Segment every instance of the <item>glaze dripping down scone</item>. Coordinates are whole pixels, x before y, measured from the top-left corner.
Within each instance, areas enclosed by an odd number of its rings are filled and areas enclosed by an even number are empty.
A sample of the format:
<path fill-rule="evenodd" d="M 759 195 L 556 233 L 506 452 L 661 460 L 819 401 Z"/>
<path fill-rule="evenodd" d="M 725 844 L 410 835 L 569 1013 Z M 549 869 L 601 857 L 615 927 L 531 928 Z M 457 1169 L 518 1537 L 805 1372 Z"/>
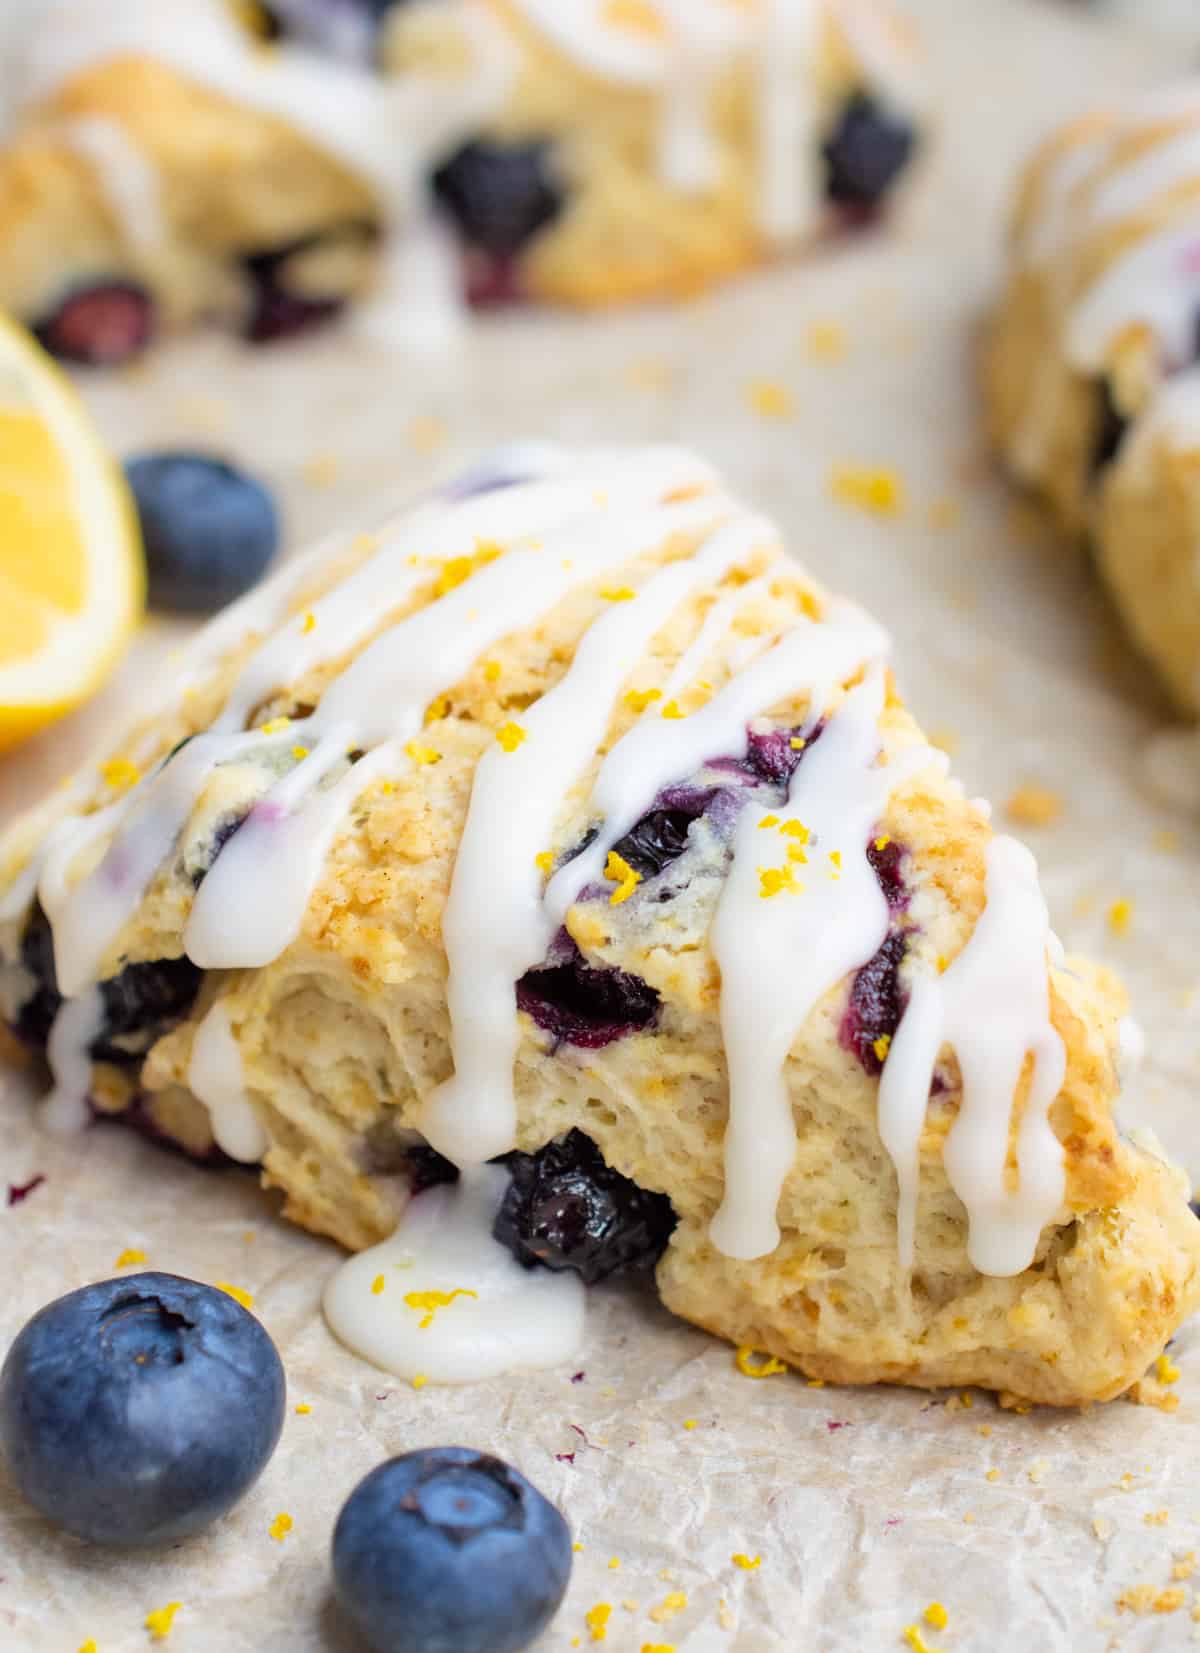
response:
<path fill-rule="evenodd" d="M 1046 498 L 1067 533 L 1087 540 L 1130 633 L 1184 715 L 1200 714 L 1200 139 L 1200 82 L 1195 80 L 1071 122 L 1034 154 L 1020 182 L 1011 229 L 1011 267 L 999 306 L 987 329 L 983 367 L 988 418 L 992 440 L 1014 474 Z"/>
<path fill-rule="evenodd" d="M 294 1220 L 360 1250 L 389 1235 L 414 1189 L 500 1161 L 512 1177 L 494 1232 L 525 1261 L 574 1267 L 588 1279 L 654 1260 L 664 1303 L 713 1332 L 835 1381 L 978 1385 L 1070 1404 L 1116 1395 L 1138 1379 L 1199 1298 L 1200 1231 L 1180 1172 L 1119 1136 L 1113 1121 L 1124 996 L 1112 977 L 1057 947 L 1028 851 L 993 831 L 924 740 L 887 674 L 888 637 L 864 613 L 822 591 L 702 461 L 673 448 L 565 452 L 533 447 L 499 459 L 372 534 L 323 546 L 200 633 L 171 699 L 114 751 L 11 830 L 3 845 L 4 1009 L 17 1036 L 48 1049 L 57 1084 L 45 1108 L 59 1129 L 86 1118 L 85 1097 L 189 1148 L 260 1163 Z"/>
<path fill-rule="evenodd" d="M 36 329 L 53 350 L 82 360 L 117 361 L 163 330 L 216 315 L 257 341 L 295 333 L 360 298 L 372 327 L 431 331 L 452 288 L 481 304 L 523 298 L 587 305 L 687 292 L 878 210 L 915 152 L 920 111 L 914 51 L 886 0 L 395 0 L 391 7 L 319 0 L 48 0 L 13 69 L 19 116 L 0 158 L 0 305 Z"/>

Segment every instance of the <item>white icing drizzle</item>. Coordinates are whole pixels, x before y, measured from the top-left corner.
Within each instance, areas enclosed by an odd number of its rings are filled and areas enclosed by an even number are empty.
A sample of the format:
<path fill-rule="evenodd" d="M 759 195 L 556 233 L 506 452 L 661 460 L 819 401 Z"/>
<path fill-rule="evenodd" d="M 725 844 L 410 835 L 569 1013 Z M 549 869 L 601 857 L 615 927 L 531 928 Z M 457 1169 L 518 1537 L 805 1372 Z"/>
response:
<path fill-rule="evenodd" d="M 696 637 L 676 664 L 662 689 L 661 700 L 666 703 L 675 698 L 691 685 L 718 642 L 727 632 L 738 611 L 748 603 L 766 594 L 770 586 L 770 578 L 762 577 L 717 597 L 711 606 Z M 764 648 L 776 639 L 766 638 Z"/>
<path fill-rule="evenodd" d="M 1159 338 L 1167 361 L 1186 362 L 1190 356 L 1196 306 L 1200 296 L 1200 209 L 1194 208 L 1189 218 L 1136 243 L 1112 262 L 1074 306 L 1067 323 L 1064 347 L 1070 363 L 1084 371 L 1098 372 L 1105 364 L 1106 351 L 1125 328 L 1139 322 L 1150 327 Z"/>
<path fill-rule="evenodd" d="M 852 689 L 794 773 L 787 803 L 773 810 L 751 805 L 742 812 L 735 834 L 733 859 L 709 937 L 721 974 L 721 1023 L 728 1070 L 729 1116 L 725 1139 L 725 1193 L 710 1230 L 711 1241 L 726 1255 L 746 1259 L 768 1254 L 779 1242 L 776 1206 L 795 1154 L 795 1124 L 784 1066 L 797 1035 L 822 998 L 875 954 L 888 932 L 888 905 L 865 851 L 891 791 L 917 768 L 938 761 L 926 747 L 881 766 L 878 719 L 884 703 L 884 671 L 876 663 L 861 686 Z M 795 887 L 764 897 L 761 874 L 766 869 L 790 871 Z M 771 815 L 799 822 L 809 835 L 807 842 L 762 825 Z M 789 849 L 806 857 L 802 863 L 788 858 Z"/>
<path fill-rule="evenodd" d="M 954 1048 L 962 1080 L 961 1107 L 943 1147 L 943 1164 L 952 1187 L 966 1208 L 969 1222 L 968 1255 L 979 1272 L 1000 1276 L 1016 1275 L 1033 1262 L 1040 1233 L 1061 1208 L 1065 1187 L 1063 1152 L 1047 1117 L 1065 1077 L 1066 1051 L 1050 1020 L 1047 963 L 1048 916 L 1032 854 L 1013 839 L 999 835 L 988 845 L 986 905 L 966 946 L 943 975 L 914 973 L 909 1003 L 886 1057 L 879 1092 L 879 1131 L 896 1168 L 899 1185 L 899 1239 L 902 1267 L 912 1268 L 920 1139 L 936 1063 L 943 1046 Z M 1028 1057 L 1034 1066 L 1016 1138 L 1016 1187 L 1009 1187 L 1006 1170 L 1014 1101 Z"/>
<path fill-rule="evenodd" d="M 561 799 L 588 766 L 608 724 L 619 688 L 680 602 L 704 585 L 715 584 L 757 547 L 774 544 L 774 531 L 765 521 L 749 518 L 719 527 L 699 553 L 654 575 L 634 600 L 619 603 L 584 634 L 568 674 L 525 715 L 526 741 L 511 755 L 494 748 L 479 761 L 443 924 L 443 938 L 449 962 L 448 1003 L 451 1017 L 454 1076 L 428 1097 L 421 1126 L 431 1144 L 459 1165 L 482 1162 L 511 1148 L 517 1131 L 511 1071 L 521 1031 L 514 1010 L 514 982 L 546 953 L 557 925 L 542 903 L 542 877 L 534 858 L 548 846 Z"/>
<path fill-rule="evenodd" d="M 818 125 L 821 113 L 813 93 L 813 62 L 820 19 L 815 0 L 767 0 L 758 45 L 760 175 L 757 221 L 770 241 L 781 244 L 797 237 L 820 218 L 822 197 L 821 161 Z M 801 86 L 807 95 L 796 95 Z"/>
<path fill-rule="evenodd" d="M 522 1267 L 492 1236 L 492 1223 L 507 1186 L 507 1173 L 502 1168 L 486 1167 L 461 1178 L 457 1184 L 430 1189 L 409 1203 L 394 1234 L 386 1241 L 350 1259 L 339 1268 L 326 1289 L 323 1307 L 330 1328 L 344 1344 L 381 1368 L 401 1377 L 458 1385 L 507 1372 L 551 1367 L 572 1358 L 583 1340 L 586 1290 L 576 1275 Z"/>
<path fill-rule="evenodd" d="M 88 161 L 101 185 L 106 200 L 133 252 L 152 258 L 162 247 L 165 228 L 159 175 L 142 151 L 132 141 L 119 121 L 93 115 L 64 121 L 59 130 L 65 141 Z"/>
<path fill-rule="evenodd" d="M 47 1057 L 54 1083 L 51 1091 L 39 1106 L 39 1120 L 43 1128 L 57 1135 L 72 1135 L 87 1123 L 91 1073 L 90 1046 L 102 1027 L 104 1009 L 101 991 L 94 985 L 77 998 L 63 1003 L 52 1026 L 47 1046 Z"/>
<path fill-rule="evenodd" d="M 218 999 L 195 1030 L 187 1075 L 188 1086 L 194 1096 L 209 1109 L 214 1141 L 230 1158 L 246 1163 L 255 1163 L 261 1160 L 268 1146 L 268 1137 L 254 1110 L 246 1091 L 240 1049 L 231 1027 L 226 1004 Z"/>

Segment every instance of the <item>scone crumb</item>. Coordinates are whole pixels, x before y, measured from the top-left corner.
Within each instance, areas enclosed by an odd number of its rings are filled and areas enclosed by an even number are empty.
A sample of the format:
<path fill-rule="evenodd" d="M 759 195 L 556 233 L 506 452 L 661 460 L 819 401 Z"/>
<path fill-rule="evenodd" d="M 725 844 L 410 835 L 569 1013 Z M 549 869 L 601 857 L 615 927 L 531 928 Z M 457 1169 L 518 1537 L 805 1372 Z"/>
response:
<path fill-rule="evenodd" d="M 923 1612 L 923 1616 L 927 1624 L 936 1629 L 941 1630 L 946 1629 L 948 1622 L 948 1612 L 942 1603 L 935 1601 L 927 1605 Z"/>
<path fill-rule="evenodd" d="M 1197 1553 L 1193 1550 L 1188 1552 L 1173 1564 L 1171 1575 L 1173 1579 L 1181 1581 L 1189 1579 L 1196 1570 L 1197 1562 Z"/>
<path fill-rule="evenodd" d="M 611 1603 L 601 1602 L 594 1605 L 585 1615 L 585 1622 L 593 1642 L 603 1642 L 607 1637 L 607 1626 L 613 1610 Z"/>
<path fill-rule="evenodd" d="M 1038 1485 L 1044 1480 L 1046 1473 L 1050 1466 L 1046 1459 L 1037 1459 L 1027 1472 L 1029 1481 L 1033 1484 Z"/>
<path fill-rule="evenodd" d="M 913 1653 L 939 1653 L 939 1651 L 926 1642 L 919 1627 L 915 1623 L 903 1628 L 902 1635 Z"/>
<path fill-rule="evenodd" d="M 719 1601 L 717 1618 L 720 1628 L 727 1631 L 733 1630 L 736 1626 L 736 1617 L 726 1602 L 723 1598 Z"/>
<path fill-rule="evenodd" d="M 688 1601 L 686 1593 L 682 1591 L 672 1591 L 665 1596 L 662 1602 L 649 1610 L 649 1618 L 656 1623 L 664 1623 L 681 1612 L 687 1607 Z"/>
<path fill-rule="evenodd" d="M 1110 1538 L 1115 1530 L 1115 1525 L 1108 1517 L 1096 1516 L 1092 1522 L 1092 1528 L 1096 1537 L 1103 1542 Z"/>
<path fill-rule="evenodd" d="M 281 1511 L 275 1517 L 268 1530 L 270 1537 L 275 1541 L 281 1543 L 294 1526 L 292 1516 L 287 1511 Z"/>
<path fill-rule="evenodd" d="M 761 1564 L 761 1554 L 756 1554 L 753 1558 L 741 1552 L 734 1552 L 731 1557 L 732 1563 L 739 1568 L 746 1571 L 752 1571 L 758 1569 Z"/>
<path fill-rule="evenodd" d="M 132 1265 L 145 1263 L 147 1259 L 146 1251 L 136 1248 L 126 1248 L 119 1255 L 115 1261 L 114 1268 L 118 1270 Z"/>
<path fill-rule="evenodd" d="M 505 753 L 511 754 L 527 739 L 527 731 L 515 722 L 510 720 L 501 725 L 496 734 L 497 741 Z"/>
<path fill-rule="evenodd" d="M 135 785 L 141 779 L 141 772 L 137 765 L 127 758 L 118 757 L 109 760 L 101 766 L 101 774 L 105 782 L 111 789 L 124 791 Z"/>
<path fill-rule="evenodd" d="M 735 1355 L 735 1363 L 739 1372 L 750 1378 L 761 1379 L 785 1372 L 789 1369 L 786 1364 L 764 1350 L 758 1350 L 748 1345 L 738 1346 Z"/>
<path fill-rule="evenodd" d="M 834 464 L 830 474 L 829 485 L 832 497 L 838 503 L 860 509 L 876 515 L 889 517 L 899 515 L 904 508 L 905 498 L 902 480 L 896 471 L 888 468 L 870 468 L 847 463 Z"/>
<path fill-rule="evenodd" d="M 610 897 L 610 904 L 615 906 L 624 903 L 630 897 L 641 880 L 641 875 L 614 850 L 609 852 L 604 872 L 605 879 L 618 885 Z"/>
<path fill-rule="evenodd" d="M 311 486 L 322 489 L 332 486 L 337 478 L 339 470 L 339 461 L 335 455 L 328 453 L 316 453 L 304 462 L 302 469 L 303 480 Z"/>
<path fill-rule="evenodd" d="M 169 1603 L 164 1607 L 148 1613 L 144 1621 L 144 1626 L 155 1639 L 162 1640 L 170 1634 L 175 1617 L 182 1608 L 183 1604 L 177 1601 Z"/>
<path fill-rule="evenodd" d="M 215 1288 L 229 1296 L 243 1308 L 247 1310 L 253 1309 L 254 1299 L 252 1294 L 228 1282 L 216 1282 Z"/>
<path fill-rule="evenodd" d="M 762 379 L 751 381 L 746 388 L 746 399 L 751 410 L 763 418 L 788 419 L 794 415 L 795 403 L 791 392 L 787 386 L 776 380 Z"/>
<path fill-rule="evenodd" d="M 1113 902 L 1108 909 L 1107 918 L 1109 928 L 1114 935 L 1121 936 L 1125 935 L 1129 930 L 1133 915 L 1133 902 L 1126 898 L 1122 898 Z"/>
<path fill-rule="evenodd" d="M 1058 821 L 1063 813 L 1064 801 L 1061 794 L 1054 790 L 1032 783 L 1018 786 L 1008 798 L 1005 807 L 1008 818 L 1018 824 L 1035 828 L 1048 827 Z"/>
<path fill-rule="evenodd" d="M 1166 1507 L 1146 1513 L 1143 1518 L 1144 1524 L 1151 1526 L 1164 1526 L 1168 1524 L 1170 1519 L 1170 1512 Z"/>
<path fill-rule="evenodd" d="M 1150 1584 L 1140 1584 L 1126 1589 L 1118 1596 L 1115 1605 L 1118 1612 L 1131 1612 L 1137 1615 L 1157 1614 L 1165 1615 L 1176 1611 L 1186 1603 L 1186 1593 L 1182 1588 L 1172 1587 L 1161 1590 Z"/>
<path fill-rule="evenodd" d="M 1155 1375 L 1161 1383 L 1169 1385 L 1177 1382 L 1181 1374 L 1180 1368 L 1175 1365 L 1168 1354 L 1164 1352 L 1157 1357 L 1155 1364 Z"/>

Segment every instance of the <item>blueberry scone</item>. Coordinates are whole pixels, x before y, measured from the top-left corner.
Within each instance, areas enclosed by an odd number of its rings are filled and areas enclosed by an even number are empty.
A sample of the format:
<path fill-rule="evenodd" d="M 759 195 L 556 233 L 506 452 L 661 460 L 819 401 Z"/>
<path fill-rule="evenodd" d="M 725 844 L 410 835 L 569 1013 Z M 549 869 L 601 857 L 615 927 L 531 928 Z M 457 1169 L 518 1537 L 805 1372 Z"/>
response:
<path fill-rule="evenodd" d="M 576 453 L 530 448 L 363 534 L 303 558 L 200 634 L 170 698 L 101 763 L 11 829 L 3 847 L 4 1008 L 17 1037 L 47 1051 L 55 1079 L 48 1122 L 69 1129 L 93 1111 L 123 1114 L 192 1153 L 256 1163 L 293 1220 L 359 1251 L 413 1223 L 471 1279 L 469 1242 L 513 1254 L 537 1281 L 652 1267 L 667 1307 L 719 1335 L 834 1381 L 978 1385 L 1067 1404 L 1116 1395 L 1138 1379 L 1200 1297 L 1200 1229 L 1180 1173 L 1115 1130 L 1125 999 L 1111 975 L 1061 954 L 1027 849 L 993 831 L 906 711 L 887 670 L 888 637 L 866 614 L 822 590 L 701 460 L 669 447 Z M 402 1302 L 446 1324 L 489 1288 L 453 1272 Z M 384 1269 L 369 1262 L 356 1321 L 388 1311 Z"/>
<path fill-rule="evenodd" d="M 913 47 L 883 0 L 367 0 L 46 0 L 13 58 L 18 115 L 0 159 L 0 301 L 62 355 L 90 361 L 119 361 L 159 332 L 207 315 L 225 319 L 256 341 L 283 336 L 332 315 L 351 298 L 371 299 L 376 326 L 401 317 L 411 329 L 430 328 L 449 288 L 482 303 L 521 297 L 587 305 L 695 290 L 722 275 L 797 245 L 846 217 L 875 212 L 911 158 L 920 117 Z"/>
<path fill-rule="evenodd" d="M 1200 288 L 1200 89 L 1197 82 L 1079 119 L 1058 132 L 1033 156 L 1019 190 L 1011 234 L 1012 260 L 1006 289 L 986 336 L 984 376 L 991 435 L 1014 474 L 1046 497 L 1067 532 L 1086 538 L 1130 632 L 1185 715 L 1200 714 Z"/>

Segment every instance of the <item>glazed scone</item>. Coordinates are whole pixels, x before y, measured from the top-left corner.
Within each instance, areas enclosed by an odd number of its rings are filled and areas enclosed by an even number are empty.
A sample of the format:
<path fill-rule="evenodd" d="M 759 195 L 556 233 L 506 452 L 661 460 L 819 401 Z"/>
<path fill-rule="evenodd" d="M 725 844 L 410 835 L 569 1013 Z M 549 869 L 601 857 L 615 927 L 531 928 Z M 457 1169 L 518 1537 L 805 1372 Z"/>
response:
<path fill-rule="evenodd" d="M 376 534 L 329 545 L 294 565 L 200 634 L 171 698 L 108 757 L 9 831 L 1 853 L 5 1013 L 18 1037 L 47 1049 L 56 1079 L 48 1121 L 69 1128 L 93 1109 L 121 1112 L 190 1150 L 258 1162 L 293 1219 L 356 1250 L 387 1237 L 416 1189 L 501 1161 L 511 1175 L 494 1231 L 523 1258 L 594 1278 L 653 1261 L 664 1303 L 719 1335 L 835 1381 L 981 1385 L 1035 1400 L 1070 1404 L 1117 1395 L 1138 1379 L 1200 1297 L 1200 1232 L 1181 1173 L 1119 1135 L 1113 1122 L 1125 995 L 1107 972 L 1060 954 L 1028 851 L 993 831 L 907 713 L 887 670 L 888 637 L 866 614 L 822 591 L 702 461 L 669 447 L 577 453 L 530 448 L 420 504 Z"/>
<path fill-rule="evenodd" d="M 1014 474 L 1046 497 L 1067 533 L 1086 538 L 1133 638 L 1186 716 L 1200 714 L 1200 368 L 1196 367 L 1200 294 L 1200 81 L 1079 119 L 1059 131 L 1033 156 L 1019 189 L 1011 233 L 1011 266 L 1004 295 L 985 335 L 984 384 L 991 437 Z"/>
<path fill-rule="evenodd" d="M 16 58 L 19 115 L 0 156 L 0 301 L 61 354 L 89 361 L 121 359 L 160 331 L 213 315 L 262 341 L 333 315 L 349 298 L 372 299 L 376 328 L 398 318 L 412 331 L 436 325 L 439 289 L 463 288 L 476 303 L 526 297 L 584 306 L 695 290 L 723 275 L 797 246 L 845 216 L 875 211 L 913 155 L 919 111 L 914 51 L 885 0 L 395 0 L 385 7 L 358 0 L 48 0 Z"/>

